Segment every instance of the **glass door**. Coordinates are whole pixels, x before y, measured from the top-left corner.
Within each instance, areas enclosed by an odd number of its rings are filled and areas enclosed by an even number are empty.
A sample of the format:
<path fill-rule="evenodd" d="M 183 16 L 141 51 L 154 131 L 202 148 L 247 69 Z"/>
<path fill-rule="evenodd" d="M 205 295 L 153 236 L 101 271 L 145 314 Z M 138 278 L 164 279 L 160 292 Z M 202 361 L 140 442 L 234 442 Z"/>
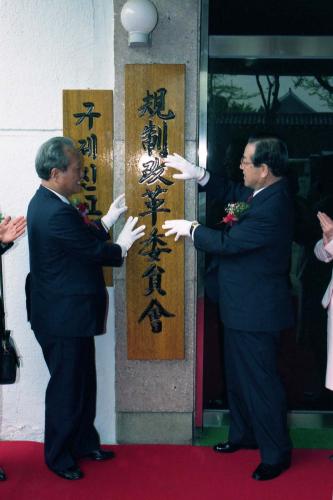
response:
<path fill-rule="evenodd" d="M 313 252 L 314 245 L 321 237 L 321 230 L 316 215 L 319 209 L 333 218 L 333 78 L 332 63 L 325 60 L 279 59 L 266 57 L 210 59 L 208 72 L 207 135 L 207 168 L 211 171 L 225 175 L 237 181 L 242 181 L 239 161 L 248 137 L 254 134 L 267 133 L 277 134 L 287 142 L 290 159 L 290 182 L 293 191 L 296 221 L 290 268 L 290 277 L 297 325 L 294 329 L 283 332 L 280 359 L 280 370 L 285 383 L 290 410 L 315 411 L 333 411 L 333 394 L 324 388 L 326 361 L 326 312 L 321 305 L 321 298 L 331 277 L 332 267 L 317 260 Z M 217 307 L 205 295 L 205 326 L 203 374 L 203 404 L 205 409 L 228 409 L 225 387 L 223 369 L 223 327 L 219 321 Z M 212 200 L 206 199 L 206 225 L 213 227 L 222 219 L 224 208 Z"/>

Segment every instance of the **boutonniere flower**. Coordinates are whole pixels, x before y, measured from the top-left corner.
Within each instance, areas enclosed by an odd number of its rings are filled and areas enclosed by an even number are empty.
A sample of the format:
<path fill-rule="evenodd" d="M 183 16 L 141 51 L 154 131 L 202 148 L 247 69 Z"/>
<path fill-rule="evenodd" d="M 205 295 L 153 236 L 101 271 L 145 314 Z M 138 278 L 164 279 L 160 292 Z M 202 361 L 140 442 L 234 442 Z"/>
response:
<path fill-rule="evenodd" d="M 82 217 L 84 222 L 87 224 L 90 224 L 91 222 L 88 216 L 89 210 L 89 206 L 87 203 L 83 202 L 76 198 L 74 198 L 71 203 L 78 211 Z"/>
<path fill-rule="evenodd" d="M 231 225 L 236 222 L 237 222 L 239 218 L 244 212 L 248 210 L 250 206 L 248 203 L 244 202 L 238 202 L 234 203 L 230 203 L 226 206 L 225 210 L 227 214 L 222 220 L 221 222 Z"/>

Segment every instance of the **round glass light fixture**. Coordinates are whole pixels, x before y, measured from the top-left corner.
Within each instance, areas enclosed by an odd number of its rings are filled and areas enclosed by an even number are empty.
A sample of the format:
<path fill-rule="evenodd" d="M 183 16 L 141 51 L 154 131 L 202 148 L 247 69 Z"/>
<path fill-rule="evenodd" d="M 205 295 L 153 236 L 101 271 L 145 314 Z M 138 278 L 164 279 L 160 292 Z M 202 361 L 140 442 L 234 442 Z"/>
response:
<path fill-rule="evenodd" d="M 121 9 L 121 22 L 123 26 L 129 33 L 128 45 L 131 47 L 147 46 L 150 41 L 150 34 L 154 29 L 157 23 L 158 17 L 157 10 L 154 4 L 149 0 L 128 0 Z"/>

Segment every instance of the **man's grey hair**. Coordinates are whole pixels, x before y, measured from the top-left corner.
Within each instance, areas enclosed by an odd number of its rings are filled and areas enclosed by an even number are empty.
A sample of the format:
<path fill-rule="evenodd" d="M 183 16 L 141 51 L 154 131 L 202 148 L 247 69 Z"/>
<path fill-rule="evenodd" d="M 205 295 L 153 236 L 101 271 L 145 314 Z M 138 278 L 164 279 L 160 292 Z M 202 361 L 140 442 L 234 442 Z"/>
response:
<path fill-rule="evenodd" d="M 37 153 L 35 163 L 36 172 L 41 179 L 48 180 L 51 174 L 51 170 L 54 168 L 64 171 L 66 171 L 70 161 L 68 151 L 77 151 L 73 140 L 68 137 L 53 137 L 41 145 Z"/>

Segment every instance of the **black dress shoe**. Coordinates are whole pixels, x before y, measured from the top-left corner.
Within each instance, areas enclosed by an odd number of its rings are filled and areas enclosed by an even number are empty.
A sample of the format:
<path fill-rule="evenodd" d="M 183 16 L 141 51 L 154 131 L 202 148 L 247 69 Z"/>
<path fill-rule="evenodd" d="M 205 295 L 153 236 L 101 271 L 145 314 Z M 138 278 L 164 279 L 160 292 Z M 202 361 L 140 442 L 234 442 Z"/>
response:
<path fill-rule="evenodd" d="M 83 478 L 84 476 L 83 472 L 76 466 L 73 466 L 69 468 L 62 471 L 54 470 L 52 471 L 54 472 L 59 476 L 65 479 L 72 480 L 77 480 Z"/>
<path fill-rule="evenodd" d="M 269 480 L 278 477 L 281 473 L 289 468 L 291 463 L 290 459 L 285 461 L 274 465 L 270 464 L 260 463 L 259 465 L 253 473 L 252 476 L 254 479 L 262 481 L 263 480 Z"/>
<path fill-rule="evenodd" d="M 219 453 L 232 453 L 242 449 L 258 449 L 258 445 L 245 445 L 228 442 L 221 443 L 217 443 L 213 448 L 213 450 Z"/>
<path fill-rule="evenodd" d="M 115 457 L 115 453 L 112 451 L 108 451 L 100 449 L 90 452 L 87 456 L 89 459 L 96 461 L 101 461 L 111 459 Z"/>
<path fill-rule="evenodd" d="M 0 470 L 0 481 L 3 481 L 7 479 L 7 477 L 4 470 L 1 467 Z"/>

